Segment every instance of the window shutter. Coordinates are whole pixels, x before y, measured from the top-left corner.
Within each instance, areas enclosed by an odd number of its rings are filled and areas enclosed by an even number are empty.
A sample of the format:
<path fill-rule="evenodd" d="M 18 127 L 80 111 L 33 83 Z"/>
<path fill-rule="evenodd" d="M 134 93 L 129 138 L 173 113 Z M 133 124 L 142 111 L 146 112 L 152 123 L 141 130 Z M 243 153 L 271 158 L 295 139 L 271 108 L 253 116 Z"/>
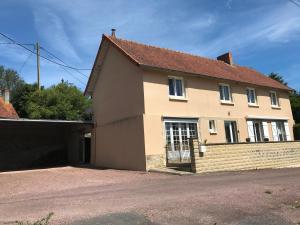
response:
<path fill-rule="evenodd" d="M 273 137 L 273 141 L 279 141 L 278 133 L 277 128 L 276 122 L 271 122 L 272 128 Z"/>
<path fill-rule="evenodd" d="M 255 138 L 253 125 L 253 121 L 247 121 L 248 128 L 248 132 L 249 136 L 251 142 L 255 142 Z"/>
<path fill-rule="evenodd" d="M 266 122 L 262 122 L 263 130 L 264 139 L 265 138 L 269 138 L 269 136 L 268 123 Z"/>
<path fill-rule="evenodd" d="M 291 138 L 289 128 L 288 122 L 284 122 L 285 131 L 286 135 L 287 141 L 291 141 Z"/>

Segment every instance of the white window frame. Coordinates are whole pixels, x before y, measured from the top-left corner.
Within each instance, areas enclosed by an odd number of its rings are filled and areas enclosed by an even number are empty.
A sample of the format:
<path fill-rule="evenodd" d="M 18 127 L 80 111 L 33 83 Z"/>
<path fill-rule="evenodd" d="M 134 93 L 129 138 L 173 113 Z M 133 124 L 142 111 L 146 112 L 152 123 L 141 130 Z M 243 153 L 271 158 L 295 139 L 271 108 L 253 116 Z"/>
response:
<path fill-rule="evenodd" d="M 217 129 L 216 120 L 212 120 L 214 119 L 208 121 L 208 129 L 211 134 L 216 134 L 217 133 Z M 213 128 L 210 127 L 211 122 L 213 122 Z"/>
<path fill-rule="evenodd" d="M 221 83 L 219 83 L 219 93 L 220 97 L 219 98 L 222 104 L 223 103 L 228 103 L 232 104 L 233 102 L 232 96 L 231 89 L 229 84 Z M 228 87 L 229 96 L 229 100 L 223 99 L 221 99 L 220 87 L 224 87 Z M 225 93 L 223 88 L 221 88 L 222 90 L 223 97 L 224 95 L 225 97 Z"/>
<path fill-rule="evenodd" d="M 248 105 L 253 106 L 257 106 L 258 104 L 256 92 L 255 88 L 253 88 L 247 87 L 246 92 Z M 248 92 L 249 94 L 252 90 L 254 94 L 254 101 L 256 102 L 252 103 L 254 102 L 249 102 Z"/>
<path fill-rule="evenodd" d="M 279 100 L 277 94 L 277 92 L 275 91 L 270 91 L 270 96 L 271 106 L 277 108 L 281 107 L 279 105 Z M 273 104 L 273 98 L 272 94 L 276 95 L 275 96 L 276 101 L 276 105 Z"/>
<path fill-rule="evenodd" d="M 184 79 L 183 77 L 172 76 L 168 76 L 168 89 L 169 87 L 169 80 L 172 79 L 173 81 L 174 91 L 174 95 L 170 95 L 170 90 L 168 90 L 170 100 L 171 99 L 184 99 L 182 100 L 186 99 L 186 92 L 185 88 Z M 182 95 L 177 95 L 176 84 L 176 80 L 180 80 L 181 81 Z"/>

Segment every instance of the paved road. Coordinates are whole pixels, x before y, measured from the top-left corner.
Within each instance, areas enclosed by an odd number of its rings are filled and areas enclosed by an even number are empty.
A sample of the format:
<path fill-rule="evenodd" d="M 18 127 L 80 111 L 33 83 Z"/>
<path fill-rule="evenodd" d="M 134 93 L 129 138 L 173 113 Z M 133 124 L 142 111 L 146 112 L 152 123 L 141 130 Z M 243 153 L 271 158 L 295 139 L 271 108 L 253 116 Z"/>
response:
<path fill-rule="evenodd" d="M 219 173 L 191 176 L 182 176 L 153 173 L 107 170 L 100 170 L 67 167 L 46 170 L 6 173 L 0 174 L 0 224 L 18 220 L 34 220 L 43 216 L 50 212 L 55 212 L 50 224 L 70 224 L 74 225 L 83 224 L 111 224 L 132 225 L 189 224 L 219 225 L 223 224 L 252 225 L 284 225 L 300 223 L 300 207 L 296 201 L 300 202 L 300 168 L 294 169 L 267 170 L 227 173 Z"/>

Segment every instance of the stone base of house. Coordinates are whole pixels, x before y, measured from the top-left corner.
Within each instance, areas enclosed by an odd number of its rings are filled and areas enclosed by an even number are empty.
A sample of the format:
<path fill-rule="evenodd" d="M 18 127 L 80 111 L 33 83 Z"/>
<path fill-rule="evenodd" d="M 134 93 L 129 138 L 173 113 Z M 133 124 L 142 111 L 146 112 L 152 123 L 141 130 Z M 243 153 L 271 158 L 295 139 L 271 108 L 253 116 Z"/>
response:
<path fill-rule="evenodd" d="M 223 171 L 246 170 L 273 168 L 300 167 L 300 142 L 278 142 L 256 143 L 219 144 L 210 144 L 199 146 L 198 141 L 193 139 L 192 144 L 191 158 L 192 166 L 192 171 L 197 173 L 208 172 Z"/>
<path fill-rule="evenodd" d="M 146 158 L 147 170 L 151 169 L 152 168 L 157 168 L 166 167 L 166 158 L 165 154 L 159 154 L 155 155 L 147 155 Z"/>

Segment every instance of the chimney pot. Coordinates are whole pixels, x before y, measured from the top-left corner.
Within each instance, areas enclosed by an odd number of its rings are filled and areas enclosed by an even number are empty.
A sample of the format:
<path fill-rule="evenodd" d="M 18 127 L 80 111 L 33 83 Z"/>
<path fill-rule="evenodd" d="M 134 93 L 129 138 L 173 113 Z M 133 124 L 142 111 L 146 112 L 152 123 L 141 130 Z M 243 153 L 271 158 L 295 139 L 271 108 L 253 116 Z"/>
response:
<path fill-rule="evenodd" d="M 232 53 L 230 52 L 228 52 L 224 54 L 217 57 L 217 60 L 222 61 L 230 65 L 233 65 Z"/>
<path fill-rule="evenodd" d="M 116 31 L 115 27 L 114 29 L 113 27 L 111 30 L 111 35 L 112 37 L 116 37 L 115 33 Z"/>
<path fill-rule="evenodd" d="M 4 97 L 5 104 L 9 104 L 10 102 L 10 93 L 9 89 L 6 89 L 2 92 L 4 93 L 3 97 Z"/>

